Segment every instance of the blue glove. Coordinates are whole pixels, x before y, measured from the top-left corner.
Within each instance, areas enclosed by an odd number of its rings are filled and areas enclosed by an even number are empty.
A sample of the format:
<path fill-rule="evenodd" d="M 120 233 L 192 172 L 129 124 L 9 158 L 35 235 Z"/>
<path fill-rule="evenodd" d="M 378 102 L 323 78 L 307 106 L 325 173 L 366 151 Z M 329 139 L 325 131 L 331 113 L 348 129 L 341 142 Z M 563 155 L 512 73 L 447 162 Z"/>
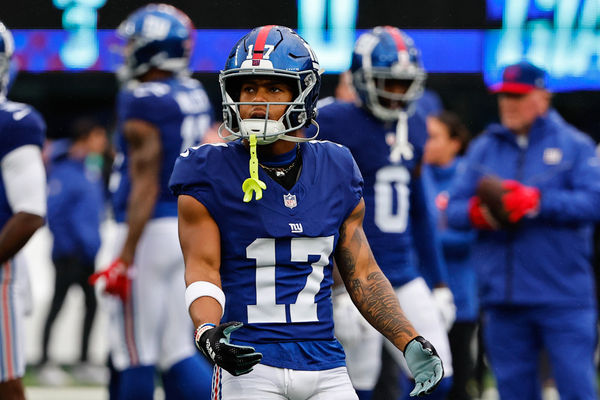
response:
<path fill-rule="evenodd" d="M 407 362 L 408 367 L 414 377 L 415 383 L 415 387 L 410 394 L 410 396 L 418 396 L 431 393 L 437 387 L 444 375 L 442 362 L 432 344 L 419 335 L 408 343 L 404 351 L 404 356 Z"/>

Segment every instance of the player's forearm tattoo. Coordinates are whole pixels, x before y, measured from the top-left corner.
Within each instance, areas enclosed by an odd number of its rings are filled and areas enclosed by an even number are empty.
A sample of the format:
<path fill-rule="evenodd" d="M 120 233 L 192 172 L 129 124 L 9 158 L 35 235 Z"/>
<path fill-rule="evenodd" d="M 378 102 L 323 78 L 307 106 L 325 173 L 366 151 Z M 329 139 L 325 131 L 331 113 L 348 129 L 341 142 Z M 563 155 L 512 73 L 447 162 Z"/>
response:
<path fill-rule="evenodd" d="M 387 279 L 377 266 L 363 231 L 352 224 L 358 219 L 362 220 L 364 213 L 364 208 L 354 215 L 350 216 L 340 229 L 340 236 L 335 256 L 337 265 L 349 293 L 358 308 L 368 321 L 395 344 L 399 344 L 398 339 L 404 336 L 406 341 L 415 335 L 414 329 L 401 310 L 396 294 Z M 360 274 L 360 271 L 371 271 L 365 276 Z"/>
<path fill-rule="evenodd" d="M 396 344 L 398 339 L 403 336 L 410 339 L 414 334 L 414 330 L 411 325 L 402 312 L 396 296 L 389 282 L 382 272 L 379 271 L 368 274 L 366 280 L 356 279 L 351 280 L 349 290 L 359 309 L 367 319 L 374 326 L 386 337 Z"/>

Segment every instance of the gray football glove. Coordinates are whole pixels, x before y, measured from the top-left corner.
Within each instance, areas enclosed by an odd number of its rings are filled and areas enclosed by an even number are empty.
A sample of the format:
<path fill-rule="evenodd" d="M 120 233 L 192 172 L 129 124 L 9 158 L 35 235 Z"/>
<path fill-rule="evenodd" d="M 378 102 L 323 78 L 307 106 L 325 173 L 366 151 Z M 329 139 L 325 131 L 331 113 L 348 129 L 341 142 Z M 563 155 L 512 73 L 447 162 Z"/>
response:
<path fill-rule="evenodd" d="M 431 393 L 439 384 L 444 375 L 442 362 L 432 344 L 419 335 L 408 343 L 404 351 L 404 355 L 408 366 L 415 380 L 415 388 L 411 391 L 410 396 L 418 396 Z"/>

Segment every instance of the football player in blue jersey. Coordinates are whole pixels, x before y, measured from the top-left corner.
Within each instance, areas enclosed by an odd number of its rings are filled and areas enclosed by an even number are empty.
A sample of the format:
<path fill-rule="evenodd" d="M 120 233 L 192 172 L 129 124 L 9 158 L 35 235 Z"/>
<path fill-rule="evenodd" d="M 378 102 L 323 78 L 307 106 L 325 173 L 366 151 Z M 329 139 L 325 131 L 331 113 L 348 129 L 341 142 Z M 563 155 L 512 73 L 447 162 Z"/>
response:
<path fill-rule="evenodd" d="M 6 97 L 9 78 L 9 68 L 14 49 L 14 42 L 11 34 L 4 25 L 0 23 L 0 221 L 0 392 L 0 398 L 10 400 L 24 400 L 25 394 L 21 379 L 25 371 L 25 361 L 23 329 L 22 323 L 24 308 L 19 292 L 26 278 L 26 266 L 18 253 L 38 228 L 43 225 L 46 212 L 46 202 L 45 195 L 46 179 L 41 152 L 45 134 L 45 124 L 38 112 L 28 105 L 9 101 Z"/>
<path fill-rule="evenodd" d="M 334 259 L 353 300 L 367 320 L 403 351 L 417 381 L 412 396 L 432 391 L 443 376 L 442 363 L 432 345 L 418 334 L 404 316 L 391 286 L 375 262 L 362 228 L 365 207 L 362 198 L 362 178 L 348 149 L 334 143 L 314 141 L 304 137 L 303 129 L 314 122 L 315 108 L 320 86 L 320 67 L 311 47 L 291 29 L 273 25 L 256 28 L 239 40 L 232 50 L 220 77 L 223 101 L 224 122 L 220 129 L 221 134 L 233 142 L 202 146 L 185 151 L 177 161 L 170 182 L 171 189 L 178 195 L 179 235 L 186 265 L 186 301 L 190 315 L 196 327 L 196 345 L 214 365 L 213 399 L 358 399 L 345 368 L 344 351 L 334 335 L 331 298 L 332 270 Z"/>
<path fill-rule="evenodd" d="M 117 391 L 120 399 L 153 399 L 155 368 L 163 372 L 163 384 L 167 399 L 191 399 L 206 398 L 210 392 L 211 367 L 189 342 L 194 329 L 185 312 L 183 272 L 184 264 L 177 237 L 177 201 L 166 186 L 177 156 L 188 147 L 199 143 L 213 119 L 209 100 L 200 83 L 190 78 L 188 68 L 192 43 L 193 27 L 188 17 L 178 9 L 166 4 L 151 4 L 135 11 L 120 26 L 118 32 L 128 42 L 125 51 L 126 62 L 119 75 L 125 82 L 118 98 L 117 154 L 110 184 L 115 216 L 118 226 L 115 260 L 109 267 L 93 276 L 92 281 L 104 280 L 105 292 L 112 294 L 107 300 L 111 318 L 109 344 L 113 364 L 120 373 Z"/>
<path fill-rule="evenodd" d="M 364 178 L 365 234 L 371 246 L 375 259 L 394 288 L 406 316 L 416 328 L 434 344 L 444 364 L 446 377 L 433 396 L 443 396 L 451 385 L 452 367 L 447 331 L 454 321 L 455 309 L 452 294 L 446 284 L 446 268 L 441 255 L 441 248 L 436 235 L 435 222 L 429 207 L 420 173 L 424 145 L 427 138 L 425 119 L 416 106 L 416 101 L 423 93 L 426 74 L 420 62 L 420 56 L 410 37 L 395 27 L 383 26 L 375 28 L 359 36 L 354 48 L 351 67 L 352 81 L 358 95 L 357 102 L 336 101 L 319 108 L 317 121 L 322 132 L 320 137 L 347 146 L 351 151 Z M 344 329 L 337 331 L 348 355 L 348 369 L 362 400 L 370 398 L 380 369 L 381 336 L 373 334 L 360 323 L 360 316 L 356 317 L 357 324 L 355 328 L 348 327 L 351 309 L 343 291 L 336 290 L 335 305 L 339 304 L 343 311 L 334 313 L 344 320 L 335 323 Z M 410 376 L 401 352 L 394 349 L 392 353 L 405 372 Z M 364 331 L 364 336 L 358 339 L 351 335 Z"/>

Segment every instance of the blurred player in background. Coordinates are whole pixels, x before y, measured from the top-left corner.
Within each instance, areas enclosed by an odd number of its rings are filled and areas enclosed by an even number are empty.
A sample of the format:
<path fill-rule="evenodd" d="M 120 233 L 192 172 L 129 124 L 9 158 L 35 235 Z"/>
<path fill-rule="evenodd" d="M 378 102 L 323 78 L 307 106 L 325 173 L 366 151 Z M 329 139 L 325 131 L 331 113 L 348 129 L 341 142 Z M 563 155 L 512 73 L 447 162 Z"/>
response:
<path fill-rule="evenodd" d="M 93 289 L 88 282 L 88 278 L 94 273 L 96 256 L 101 244 L 100 225 L 104 210 L 104 190 L 100 166 L 92 166 L 88 163 L 95 156 L 103 154 L 107 146 L 107 134 L 105 128 L 89 117 L 80 117 L 71 122 L 69 137 L 57 140 L 50 144 L 48 169 L 48 226 L 53 237 L 52 256 L 55 272 L 54 294 L 44 328 L 40 366 L 38 378 L 41 382 L 48 384 L 64 384 L 66 376 L 62 370 L 48 362 L 48 353 L 51 330 L 54 322 L 62 306 L 70 287 L 76 284 L 82 288 L 85 300 L 85 309 L 79 357 L 80 364 L 72 372 L 90 383 L 99 383 L 98 369 L 88 365 L 88 344 L 96 309 L 96 297 Z"/>
<path fill-rule="evenodd" d="M 290 28 L 270 25 L 253 29 L 235 45 L 220 76 L 225 120 L 222 129 L 233 143 L 203 146 L 185 151 L 176 163 L 170 185 L 179 198 L 179 235 L 186 263 L 186 298 L 196 329 L 196 344 L 215 365 L 213 398 L 235 399 L 357 399 L 346 370 L 343 350 L 333 333 L 331 294 L 333 257 L 354 302 L 366 318 L 404 353 L 417 382 L 412 394 L 417 395 L 434 390 L 443 375 L 441 362 L 431 344 L 417 334 L 402 312 L 392 288 L 373 258 L 362 228 L 365 207 L 362 198 L 362 179 L 349 151 L 344 147 L 328 142 L 311 141 L 303 135 L 303 129 L 313 123 L 320 84 L 320 67 L 311 47 Z"/>
<path fill-rule="evenodd" d="M 105 281 L 105 291 L 113 296 L 107 300 L 110 314 L 110 351 L 113 364 L 120 373 L 117 387 L 118 399 L 153 399 L 155 369 L 161 370 L 166 399 L 190 399 L 209 398 L 211 366 L 199 355 L 190 338 L 194 331 L 186 312 L 184 297 L 184 263 L 177 237 L 177 203 L 167 186 L 174 163 L 179 153 L 201 141 L 213 118 L 210 103 L 200 83 L 190 78 L 188 68 L 192 43 L 193 27 L 188 17 L 176 8 L 165 4 L 152 4 L 136 10 L 120 26 L 118 32 L 127 41 L 125 64 L 119 75 L 124 85 L 118 97 L 117 153 L 111 183 L 115 218 L 118 223 L 118 236 L 115 260 L 108 268 L 94 276 L 93 282 L 101 278 Z"/>
<path fill-rule="evenodd" d="M 427 122 L 428 137 L 425 147 L 423 176 L 427 183 L 433 185 L 430 201 L 433 203 L 438 215 L 437 224 L 445 261 L 448 269 L 448 282 L 453 294 L 456 306 L 456 319 L 449 333 L 449 338 L 454 371 L 452 388 L 448 395 L 448 400 L 468 400 L 472 397 L 467 393 L 467 384 L 473 373 L 475 357 L 471 349 L 479 315 L 476 275 L 472 259 L 472 248 L 475 237 L 475 231 L 471 229 L 463 230 L 456 230 L 449 227 L 447 222 L 446 209 L 448 202 L 448 191 L 460 167 L 469 139 L 469 132 L 455 113 L 444 111 L 437 115 L 428 117 Z"/>
<path fill-rule="evenodd" d="M 45 124 L 38 112 L 26 104 L 16 103 L 7 100 L 8 72 L 14 49 L 12 34 L 0 22 L 0 168 L 1 172 L 0 189 L 0 340 L 0 398 L 8 400 L 25 400 L 24 389 L 21 380 L 25 372 L 24 332 L 22 327 L 24 310 L 23 298 L 20 293 L 27 278 L 26 266 L 17 254 L 36 231 L 43 225 L 46 212 L 46 201 L 45 197 L 46 177 L 41 152 L 45 134 Z"/>
<path fill-rule="evenodd" d="M 416 329 L 430 339 L 437 348 L 445 367 L 446 377 L 433 396 L 443 397 L 449 388 L 452 374 L 452 363 L 446 330 L 454 322 L 455 312 L 452 294 L 446 285 L 447 279 L 432 212 L 428 207 L 428 203 L 420 176 L 423 150 L 427 135 L 424 117 L 417 110 L 413 103 L 421 96 L 426 75 L 420 63 L 418 51 L 409 37 L 397 28 L 385 26 L 375 28 L 360 36 L 355 45 L 351 68 L 353 84 L 359 96 L 357 102 L 334 102 L 319 109 L 317 121 L 321 128 L 321 138 L 345 145 L 350 149 L 365 180 L 365 232 L 378 264 L 395 289 L 404 312 Z M 365 332 L 361 338 L 349 338 L 352 343 L 345 344 L 350 375 L 363 400 L 369 399 L 380 370 L 380 352 L 382 337 L 371 332 L 361 324 L 354 329 Z M 344 320 L 353 311 L 349 307 L 338 313 L 340 329 L 335 331 L 344 345 L 344 337 L 353 331 Z M 402 364 L 406 374 L 410 374 L 400 351 L 393 351 L 398 363 Z M 349 304 L 343 293 L 337 293 L 336 304 Z M 432 293 L 422 275 L 434 289 Z M 417 249 L 418 261 L 413 252 Z M 419 270 L 418 265 L 426 267 Z"/>
<path fill-rule="evenodd" d="M 526 61 L 505 67 L 502 83 L 490 88 L 498 94 L 498 104 L 501 124 L 492 124 L 470 145 L 464 164 L 449 192 L 448 219 L 450 226 L 460 229 L 475 227 L 478 231 L 473 260 L 477 268 L 480 298 L 484 313 L 483 325 L 486 350 L 502 400 L 541 399 L 541 387 L 539 377 L 540 353 L 544 348 L 548 353 L 560 399 L 598 399 L 597 380 L 594 364 L 594 353 L 597 341 L 597 308 L 594 295 L 594 280 L 590 263 L 592 222 L 600 220 L 600 162 L 591 139 L 565 122 L 556 111 L 550 108 L 551 95 L 546 88 L 546 72 Z"/>

